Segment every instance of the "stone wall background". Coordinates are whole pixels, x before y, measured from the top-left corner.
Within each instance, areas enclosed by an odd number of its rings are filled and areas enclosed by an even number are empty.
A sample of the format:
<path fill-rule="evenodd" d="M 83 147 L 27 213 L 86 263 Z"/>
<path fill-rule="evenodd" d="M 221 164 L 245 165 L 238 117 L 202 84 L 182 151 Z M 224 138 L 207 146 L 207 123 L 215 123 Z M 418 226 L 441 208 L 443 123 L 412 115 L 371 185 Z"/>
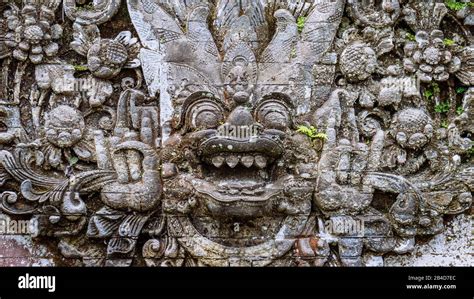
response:
<path fill-rule="evenodd" d="M 445 226 L 442 233 L 432 236 L 415 237 L 417 244 L 413 252 L 399 255 L 388 253 L 382 259 L 380 254 L 371 253 L 364 255 L 366 266 L 469 266 L 473 264 L 473 253 L 472 239 L 473 233 L 472 208 L 466 212 L 455 216 L 445 216 Z M 56 266 L 60 265 L 77 266 L 84 264 L 79 256 L 84 253 L 75 251 L 55 238 L 45 236 L 34 240 L 28 235 L 0 235 L 0 266 Z M 339 66 L 336 67 L 335 57 L 341 57 L 341 50 L 337 50 L 332 46 L 330 55 L 323 57 L 324 62 L 316 65 L 314 72 L 318 75 L 324 74 L 317 79 L 318 83 L 323 85 L 321 93 L 317 95 L 312 104 L 322 105 L 325 100 L 329 101 L 330 90 L 341 86 L 335 86 L 332 81 L 325 78 L 325 74 L 333 74 Z M 110 38 L 116 37 L 123 31 L 127 30 L 131 31 L 131 36 L 135 37 L 139 35 L 133 27 L 125 0 L 110 21 L 99 25 L 100 36 Z M 60 54 L 62 59 L 74 67 L 76 72 L 81 72 L 80 67 L 84 65 L 87 59 L 76 54 L 68 45 L 74 38 L 73 21 L 63 17 L 62 12 L 56 11 L 56 22 L 63 24 L 64 30 L 61 46 L 65 49 Z M 117 102 L 123 91 L 123 80 L 135 76 L 133 70 L 123 69 L 119 76 L 113 78 L 111 85 L 114 94 L 100 105 L 106 106 L 110 104 L 115 110 Z M 174 166 L 163 165 L 163 174 L 173 176 L 176 170 Z M 348 17 L 348 11 L 345 9 L 343 21 L 340 26 L 347 26 L 352 25 Z M 156 86 L 148 86 L 144 84 L 138 92 L 157 91 Z M 24 83 L 31 84 L 35 81 L 33 74 L 23 77 Z M 142 103 L 145 110 L 156 111 L 156 107 L 150 108 L 152 101 Z M 315 173 L 305 173 L 305 168 L 301 167 L 302 177 L 312 177 Z M 10 185 L 5 185 L 0 188 L 0 194 L 4 191 L 10 191 Z M 162 102 L 161 111 L 174 108 Z M 23 117 L 23 122 L 32 121 L 30 116 L 27 112 Z M 343 82 L 348 89 L 353 88 L 344 81 L 341 76 L 337 82 Z M 288 62 L 282 63 L 276 62 L 277 68 L 286 66 Z M 291 85 L 285 81 L 280 87 L 284 89 Z M 464 113 L 472 117 L 472 110 L 465 109 Z M 464 17 L 466 21 L 473 14 L 468 11 Z M 93 260 L 97 256 L 85 250 L 86 257 L 88 253 Z M 472 161 L 463 160 L 464 165 L 472 165 Z M 9 145 L 1 145 L 0 149 L 10 149 Z M 156 139 L 161 138 L 160 133 L 154 132 Z M 175 59 L 187 51 L 183 51 L 172 58 Z M 305 119 L 305 124 L 309 124 L 308 119 L 313 120 L 312 116 Z M 301 81 L 301 85 L 307 87 L 309 83 Z M 352 45 L 350 40 L 343 48 Z M 303 139 L 302 144 L 303 149 L 307 145 Z M 351 67 L 358 68 L 357 61 Z M 252 42 L 267 42 L 269 41 L 255 40 Z M 27 110 L 26 106 L 21 106 L 22 111 Z M 14 1 L 21 7 L 21 1 Z M 178 142 L 175 138 L 169 143 Z M 405 5 L 409 1 L 400 1 Z M 94 193 L 95 201 L 99 197 Z M 13 77 L 13 70 L 8 76 Z M 177 52 L 183 49 L 176 47 Z M 317 109 L 311 106 L 312 112 Z M 167 88 L 161 87 L 160 92 Z M 466 180 L 473 180 L 470 176 Z M 13 90 L 7 91 L 10 95 Z M 157 70 L 151 69 L 149 73 Z M 473 120 L 468 118 L 468 123 Z M 26 94 L 26 90 L 21 91 Z M 220 83 L 215 85 L 219 87 Z"/>
<path fill-rule="evenodd" d="M 457 266 L 461 267 L 472 266 L 474 261 L 473 230 L 472 216 L 469 214 L 464 214 L 453 217 L 446 226 L 445 232 L 431 238 L 423 244 L 419 244 L 413 252 L 403 255 L 381 257 L 374 255 L 369 256 L 371 261 L 367 266 L 407 267 L 427 267 L 431 266 L 436 267 L 446 267 Z M 67 261 L 67 259 L 60 257 L 60 263 L 58 263 L 58 252 L 52 250 L 46 246 L 32 241 L 31 237 L 16 235 L 4 235 L 0 237 L 0 267 L 21 267 L 25 266 L 40 267 L 50 267 L 66 263 L 72 265 L 76 262 L 79 264 L 78 260 Z"/>

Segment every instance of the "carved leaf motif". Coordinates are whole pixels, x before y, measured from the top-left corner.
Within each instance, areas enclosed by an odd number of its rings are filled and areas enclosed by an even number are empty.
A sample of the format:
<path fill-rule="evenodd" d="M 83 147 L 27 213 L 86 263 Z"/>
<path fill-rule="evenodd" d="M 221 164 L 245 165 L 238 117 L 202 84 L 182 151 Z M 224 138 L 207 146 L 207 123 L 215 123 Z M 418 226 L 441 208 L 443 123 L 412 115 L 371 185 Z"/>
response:
<path fill-rule="evenodd" d="M 63 181 L 61 180 L 39 175 L 41 174 L 36 173 L 30 168 L 29 163 L 25 158 L 25 154 L 20 153 L 17 157 L 15 157 L 7 151 L 0 151 L 0 162 L 3 166 L 6 171 L 10 174 L 10 176 L 19 181 L 31 180 L 34 185 L 41 187 L 46 187 L 46 188 L 58 185 Z"/>
<path fill-rule="evenodd" d="M 82 25 L 78 23 L 74 23 L 73 28 L 73 34 L 74 40 L 70 43 L 71 48 L 75 50 L 79 54 L 86 57 L 89 50 L 96 40 L 100 38 L 100 33 L 98 28 L 95 24 L 91 25 Z"/>
<path fill-rule="evenodd" d="M 91 217 L 88 225 L 87 234 L 88 236 L 98 238 L 102 238 L 109 237 L 116 233 L 121 221 L 125 216 L 123 212 L 117 211 L 112 209 L 108 207 L 104 207 L 97 211 L 95 215 Z"/>
<path fill-rule="evenodd" d="M 146 6 L 156 6 L 159 5 L 163 7 L 169 14 L 175 16 L 180 20 L 182 24 L 185 24 L 189 15 L 196 7 L 201 6 L 208 7 L 210 3 L 208 0 L 142 0 L 143 4 Z M 151 2 L 155 4 L 151 5 Z"/>
<path fill-rule="evenodd" d="M 130 15 L 143 45 L 147 48 L 153 50 L 158 50 L 160 44 L 166 44 L 183 38 L 184 36 L 183 32 L 178 23 L 158 4 L 153 4 L 153 9 L 149 9 L 146 5 L 147 1 L 136 0 L 128 1 Z"/>
<path fill-rule="evenodd" d="M 448 13 L 448 9 L 446 7 L 444 3 L 437 3 L 434 1 L 424 1 L 422 2 L 414 2 L 408 6 L 403 10 L 404 18 L 408 24 L 412 29 L 416 31 L 421 30 L 430 31 L 436 29 L 440 24 L 445 15 Z"/>
<path fill-rule="evenodd" d="M 306 20 L 302 35 L 301 50 L 300 48 L 301 57 L 300 61 L 307 65 L 312 65 L 321 58 L 324 53 L 328 50 L 332 43 L 340 22 L 344 9 L 344 1 L 337 0 L 335 1 L 322 1 L 315 4 L 312 11 Z"/>
<path fill-rule="evenodd" d="M 230 33 L 229 32 L 241 22 L 243 18 L 246 18 L 248 22 L 248 32 L 242 34 L 247 34 L 251 37 L 253 32 L 256 38 L 258 33 L 265 32 L 267 23 L 265 19 L 265 12 L 264 1 L 259 1 L 245 0 L 241 1 L 225 0 L 219 0 L 217 4 L 217 14 L 215 24 L 218 34 L 222 38 Z M 241 41 L 252 42 L 256 42 L 248 40 L 248 37 L 244 37 Z M 257 36 L 263 37 L 262 33 Z"/>
<path fill-rule="evenodd" d="M 193 10 L 190 15 L 188 21 L 188 29 L 187 36 L 192 42 L 196 50 L 199 51 L 200 48 L 204 48 L 204 51 L 210 55 L 212 60 L 219 60 L 219 55 L 217 47 L 214 41 L 211 33 L 208 28 L 207 18 L 209 15 L 209 8 L 201 6 Z"/>
<path fill-rule="evenodd" d="M 266 71 L 267 68 L 278 63 L 289 63 L 292 58 L 292 53 L 294 50 L 296 55 L 296 43 L 298 39 L 298 31 L 295 18 L 286 10 L 278 10 L 275 14 L 277 28 L 274 37 L 261 56 L 260 61 L 261 65 L 260 70 L 261 72 Z M 273 73 L 270 69 L 267 71 Z"/>
<path fill-rule="evenodd" d="M 467 47 L 461 54 L 461 59 L 463 62 L 460 71 L 457 72 L 456 75 L 461 81 L 464 84 L 470 86 L 470 85 L 474 85 L 474 48 L 472 47 Z"/>

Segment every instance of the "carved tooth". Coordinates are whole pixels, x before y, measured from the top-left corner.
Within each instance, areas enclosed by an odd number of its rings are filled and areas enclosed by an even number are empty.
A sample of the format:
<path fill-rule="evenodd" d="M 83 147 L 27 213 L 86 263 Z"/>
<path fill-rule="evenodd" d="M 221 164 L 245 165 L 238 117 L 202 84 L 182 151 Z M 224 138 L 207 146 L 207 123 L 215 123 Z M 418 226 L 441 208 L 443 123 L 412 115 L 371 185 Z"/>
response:
<path fill-rule="evenodd" d="M 237 195 L 239 192 L 240 191 L 235 189 L 231 189 L 227 192 L 231 195 Z"/>
<path fill-rule="evenodd" d="M 236 166 L 239 162 L 239 157 L 235 156 L 231 156 L 233 155 L 226 157 L 226 162 L 229 167 L 233 168 L 237 167 Z"/>
<path fill-rule="evenodd" d="M 267 158 L 263 156 L 256 156 L 255 159 L 255 163 L 258 168 L 263 169 L 267 166 Z"/>
<path fill-rule="evenodd" d="M 253 165 L 254 161 L 254 157 L 252 156 L 244 156 L 243 158 L 242 156 L 241 162 L 242 164 L 248 168 L 249 168 Z"/>
<path fill-rule="evenodd" d="M 225 160 L 225 158 L 221 156 L 215 156 L 217 157 L 213 157 L 211 163 L 212 161 L 212 163 L 216 168 L 220 168 L 223 164 Z"/>

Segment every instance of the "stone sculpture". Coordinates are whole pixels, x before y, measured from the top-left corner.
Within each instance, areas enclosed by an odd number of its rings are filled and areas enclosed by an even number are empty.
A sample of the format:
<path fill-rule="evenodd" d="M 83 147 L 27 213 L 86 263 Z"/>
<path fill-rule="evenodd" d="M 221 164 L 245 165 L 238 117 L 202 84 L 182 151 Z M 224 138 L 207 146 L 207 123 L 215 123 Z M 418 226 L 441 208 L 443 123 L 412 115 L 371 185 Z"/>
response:
<path fill-rule="evenodd" d="M 463 3 L 463 13 L 454 11 L 441 2 L 397 0 L 372 1 L 342 0 L 320 1 L 149 0 L 45 1 L 24 0 L 1 4 L 0 57 L 2 64 L 0 95 L 0 213 L 33 221 L 35 242 L 53 242 L 65 264 L 123 266 L 362 266 L 369 253 L 382 261 L 385 254 L 401 254 L 414 250 L 417 236 L 433 236 L 443 231 L 445 216 L 463 213 L 471 209 L 474 185 L 472 108 L 474 60 L 468 1 Z M 359 225 L 358 230 L 328 229 L 326 223 Z M 118 33 L 106 27 L 120 19 L 127 27 Z M 62 8 L 68 20 L 60 25 L 57 20 Z"/>

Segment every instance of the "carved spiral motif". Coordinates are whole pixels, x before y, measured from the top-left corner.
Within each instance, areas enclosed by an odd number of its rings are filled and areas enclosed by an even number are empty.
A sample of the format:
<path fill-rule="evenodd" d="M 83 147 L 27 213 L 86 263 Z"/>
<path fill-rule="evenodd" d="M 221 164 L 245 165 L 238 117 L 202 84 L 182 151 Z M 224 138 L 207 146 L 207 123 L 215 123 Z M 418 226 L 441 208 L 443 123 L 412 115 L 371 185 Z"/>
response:
<path fill-rule="evenodd" d="M 364 111 L 358 115 L 358 119 L 357 120 L 359 129 L 362 135 L 366 137 L 372 137 L 380 130 L 384 129 L 388 122 L 389 122 L 389 118 L 388 114 L 383 112 L 379 110 L 376 110 L 372 112 Z"/>
<path fill-rule="evenodd" d="M 0 197 L 1 201 L 4 201 L 8 203 L 8 204 L 12 204 L 16 203 L 18 199 L 18 195 L 14 192 L 8 191 L 6 191 L 2 193 L 1 192 Z"/>
<path fill-rule="evenodd" d="M 142 253 L 145 258 L 161 258 L 164 256 L 166 248 L 166 240 L 165 240 L 152 239 L 147 241 L 143 247 Z"/>
<path fill-rule="evenodd" d="M 190 104 L 186 110 L 185 120 L 186 128 L 189 129 L 204 129 L 215 128 L 219 126 L 224 120 L 224 116 L 222 107 L 216 102 L 209 98 L 202 98 Z"/>

